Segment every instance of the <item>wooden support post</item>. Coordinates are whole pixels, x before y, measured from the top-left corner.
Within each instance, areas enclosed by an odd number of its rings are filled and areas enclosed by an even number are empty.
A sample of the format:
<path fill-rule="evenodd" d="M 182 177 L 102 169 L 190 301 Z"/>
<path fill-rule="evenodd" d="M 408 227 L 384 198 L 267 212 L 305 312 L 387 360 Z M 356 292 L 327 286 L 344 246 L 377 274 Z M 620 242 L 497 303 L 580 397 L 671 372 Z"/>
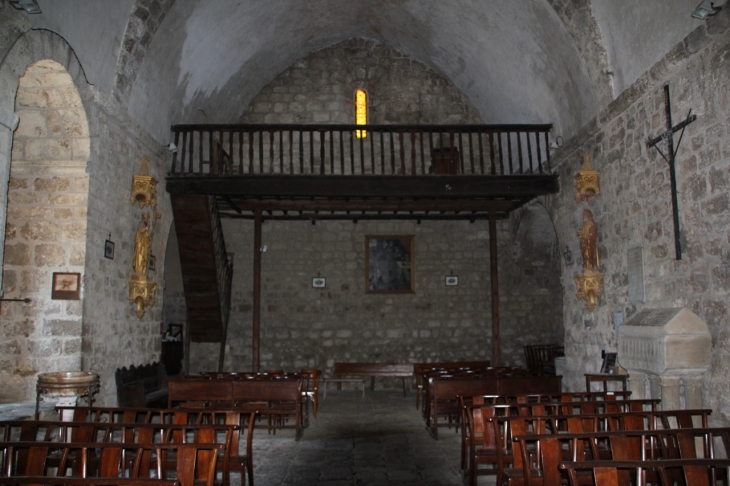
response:
<path fill-rule="evenodd" d="M 496 213 L 494 209 L 490 209 L 489 216 L 489 232 L 491 283 L 492 325 L 492 366 L 500 366 L 500 336 L 499 313 L 499 296 L 498 273 L 497 242 Z"/>
<path fill-rule="evenodd" d="M 261 267 L 262 227 L 261 210 L 257 208 L 254 212 L 254 259 L 253 276 L 254 280 L 253 285 L 253 315 L 252 352 L 253 359 L 252 372 L 259 372 L 260 368 L 260 332 L 261 298 Z"/>

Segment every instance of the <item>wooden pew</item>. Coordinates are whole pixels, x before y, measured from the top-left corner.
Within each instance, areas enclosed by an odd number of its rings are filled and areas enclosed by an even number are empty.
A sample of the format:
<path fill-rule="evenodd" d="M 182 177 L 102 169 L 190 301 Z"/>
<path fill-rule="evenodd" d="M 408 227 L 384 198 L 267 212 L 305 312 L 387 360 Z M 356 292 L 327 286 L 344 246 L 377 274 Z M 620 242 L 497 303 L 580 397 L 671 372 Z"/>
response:
<path fill-rule="evenodd" d="M 51 486 L 180 486 L 180 482 L 173 479 L 168 480 L 154 479 L 128 478 L 82 478 L 74 477 L 24 476 L 16 476 L 14 477 L 0 477 L 0 485 L 4 486 L 19 485 L 36 485 L 41 484 Z"/>
<path fill-rule="evenodd" d="M 308 424 L 308 417 L 305 407 L 307 402 L 302 397 L 302 379 L 300 374 L 288 374 L 280 376 L 254 376 L 241 379 L 213 379 L 197 378 L 170 379 L 169 384 L 169 409 L 175 404 L 184 404 L 209 408 L 224 408 L 257 412 L 268 417 L 268 428 L 270 432 L 282 428 L 295 429 L 295 439 L 300 440 L 304 429 Z M 287 425 L 289 417 L 294 420 L 294 425 Z"/>
<path fill-rule="evenodd" d="M 681 469 L 684 477 L 684 484 L 694 486 L 710 486 L 716 484 L 716 477 L 723 475 L 723 471 L 717 470 L 730 468 L 730 459 L 673 459 L 671 460 L 635 461 L 597 461 L 563 462 L 559 464 L 559 469 L 567 472 L 570 486 L 577 486 L 584 483 L 578 481 L 578 473 L 582 471 L 592 471 L 596 486 L 616 486 L 619 482 L 619 470 L 624 469 L 631 471 L 631 476 L 637 478 L 637 486 L 642 486 L 646 484 L 644 470 L 656 470 L 663 484 L 672 484 L 670 470 L 675 469 Z"/>
<path fill-rule="evenodd" d="M 490 361 L 487 360 L 483 361 L 468 361 L 446 362 L 422 363 L 417 363 L 413 364 L 414 373 L 417 391 L 416 394 L 416 409 L 420 409 L 420 403 L 423 398 L 424 388 L 425 374 L 434 370 L 454 370 L 463 369 L 478 370 L 485 369 L 490 367 Z"/>
<path fill-rule="evenodd" d="M 135 444 L 115 443 L 51 442 L 29 441 L 27 442 L 0 442 L 0 458 L 2 469 L 2 476 L 8 477 L 21 476 L 52 476 L 69 475 L 80 478 L 95 477 L 118 478 L 148 478 L 155 477 L 165 480 L 169 478 L 165 462 L 175 463 L 175 475 L 181 486 L 195 486 L 197 480 L 208 486 L 214 485 L 217 458 L 226 447 L 222 444 Z M 93 467 L 88 459 L 97 455 L 100 460 L 93 462 L 99 466 Z M 144 462 L 143 457 L 153 458 L 148 464 Z M 19 461 L 20 456 L 25 456 L 28 461 Z M 129 456 L 135 458 L 132 463 L 126 460 Z M 47 467 L 58 470 L 55 473 Z"/>
<path fill-rule="evenodd" d="M 505 463 L 511 463 L 512 455 L 511 439 L 513 432 L 510 428 L 511 419 L 519 419 L 528 424 L 525 429 L 530 431 L 547 430 L 557 433 L 597 432 L 603 430 L 641 430 L 706 427 L 711 409 L 690 410 L 610 412 L 587 414 L 563 415 L 530 416 L 530 405 L 520 404 L 478 404 L 479 398 L 474 396 L 470 404 L 461 397 L 463 417 L 461 467 L 472 484 L 476 485 L 477 475 L 490 474 L 496 475 L 500 485 L 501 473 Z M 480 464 L 491 465 L 486 469 L 479 468 Z"/>
<path fill-rule="evenodd" d="M 371 381 L 371 391 L 374 390 L 375 377 L 392 377 L 401 378 L 403 387 L 404 396 L 406 396 L 407 391 L 405 382 L 406 378 L 411 378 L 414 374 L 414 369 L 413 364 L 385 363 L 348 363 L 336 362 L 334 366 L 334 379 L 324 380 L 324 386 L 326 390 L 326 381 L 333 381 L 338 383 L 338 390 L 341 384 L 338 380 L 353 376 L 364 377 L 370 377 Z"/>
<path fill-rule="evenodd" d="M 214 380 L 207 378 L 179 378 L 168 380 L 168 408 L 173 408 L 174 405 L 185 401 L 189 404 L 197 402 L 201 404 L 213 404 L 217 408 L 234 408 L 234 403 L 232 393 L 232 386 L 233 380 L 221 379 Z"/>
<path fill-rule="evenodd" d="M 722 453 L 726 456 L 730 450 L 730 428 L 692 428 L 688 429 L 619 431 L 566 434 L 542 434 L 514 435 L 513 440 L 514 468 L 503 470 L 504 477 L 503 484 L 508 483 L 510 478 L 520 478 L 520 484 L 535 484 L 532 478 L 542 477 L 545 485 L 560 484 L 559 465 L 561 461 L 561 444 L 568 445 L 573 462 L 584 460 L 577 453 L 584 451 L 587 444 L 590 453 L 589 460 L 602 461 L 602 455 L 598 448 L 600 441 L 607 441 L 611 455 L 606 462 L 615 461 L 647 461 L 652 460 L 669 461 L 679 459 L 715 459 L 718 455 L 714 446 L 716 437 L 721 440 L 725 449 Z M 618 474 L 618 485 L 627 485 L 633 482 L 630 475 L 626 471 Z M 644 474 L 659 475 L 656 471 L 646 470 Z M 542 454 L 531 454 L 537 450 Z M 698 450 L 696 443 L 702 444 Z"/>
<path fill-rule="evenodd" d="M 19 421 L 0 421 L 0 429 L 4 429 L 5 437 L 25 435 L 28 441 L 51 441 L 62 443 L 72 443 L 76 442 L 89 443 L 96 442 L 103 443 L 118 442 L 131 444 L 172 443 L 219 443 L 225 446 L 222 457 L 217 461 L 218 467 L 222 471 L 225 484 L 230 484 L 230 470 L 237 470 L 243 472 L 248 468 L 251 477 L 250 453 L 248 457 L 238 454 L 239 428 L 238 423 L 222 423 L 212 420 L 202 423 L 191 424 L 183 423 L 154 423 L 150 422 L 132 423 L 45 421 Z M 90 451 L 91 457 L 87 458 L 94 465 L 95 453 Z M 251 431 L 251 423 L 249 423 L 249 435 Z M 25 458 L 19 457 L 20 462 Z M 80 474 L 80 470 L 73 471 Z"/>
<path fill-rule="evenodd" d="M 269 428 L 273 430 L 277 428 L 290 428 L 295 430 L 295 440 L 299 440 L 303 434 L 303 430 L 306 425 L 304 414 L 305 401 L 302 394 L 302 379 L 280 379 L 278 380 L 233 380 L 232 385 L 232 398 L 236 407 L 248 410 L 258 410 L 269 417 Z M 288 418 L 293 418 L 295 424 L 291 425 L 285 424 Z M 259 408 L 261 404 L 268 404 L 265 408 Z"/>
<path fill-rule="evenodd" d="M 233 426 L 227 462 L 219 462 L 220 469 L 224 471 L 224 483 L 229 484 L 231 471 L 238 471 L 248 476 L 249 485 L 253 485 L 253 452 L 252 445 L 254 424 L 257 411 L 216 409 L 202 409 L 198 408 L 190 409 L 161 409 L 102 407 L 56 407 L 60 410 L 70 410 L 74 413 L 72 420 L 79 422 L 86 422 L 106 424 L 175 424 L 181 425 L 192 424 L 225 424 L 229 426 Z M 245 452 L 240 452 L 239 446 L 240 440 L 240 432 L 246 429 L 245 446 Z"/>
<path fill-rule="evenodd" d="M 493 376 L 485 376 L 450 378 L 429 376 L 426 394 L 426 425 L 432 437 L 438 438 L 438 428 L 442 426 L 456 426 L 460 425 L 461 411 L 457 396 L 500 395 L 515 395 L 532 392 L 539 393 L 556 393 L 560 392 L 562 376 L 536 376 L 526 375 L 522 369 L 516 376 L 503 375 L 496 372 Z M 445 415 L 449 416 L 449 423 L 439 424 L 439 415 Z"/>

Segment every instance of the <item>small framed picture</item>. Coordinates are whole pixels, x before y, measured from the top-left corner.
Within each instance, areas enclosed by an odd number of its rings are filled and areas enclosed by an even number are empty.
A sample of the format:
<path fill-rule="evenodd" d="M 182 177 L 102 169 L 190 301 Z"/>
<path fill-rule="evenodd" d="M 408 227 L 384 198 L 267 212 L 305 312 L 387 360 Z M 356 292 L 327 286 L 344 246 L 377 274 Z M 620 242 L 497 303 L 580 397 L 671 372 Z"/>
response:
<path fill-rule="evenodd" d="M 114 252 L 115 246 L 114 242 L 113 242 L 109 240 L 105 240 L 104 249 L 104 257 L 108 259 L 114 259 Z"/>
<path fill-rule="evenodd" d="M 152 271 L 155 271 L 156 267 L 156 258 L 154 255 L 150 255 L 149 260 L 148 268 Z"/>
<path fill-rule="evenodd" d="M 54 272 L 52 275 L 52 291 L 51 298 L 54 300 L 79 300 L 81 290 L 80 273 L 68 273 Z"/>
<path fill-rule="evenodd" d="M 459 280 L 458 276 L 454 276 L 453 275 L 449 276 L 445 276 L 445 285 L 448 286 L 458 286 L 458 282 Z"/>
<path fill-rule="evenodd" d="M 323 277 L 314 277 L 312 280 L 312 287 L 315 288 L 325 288 L 326 284 L 326 279 Z"/>

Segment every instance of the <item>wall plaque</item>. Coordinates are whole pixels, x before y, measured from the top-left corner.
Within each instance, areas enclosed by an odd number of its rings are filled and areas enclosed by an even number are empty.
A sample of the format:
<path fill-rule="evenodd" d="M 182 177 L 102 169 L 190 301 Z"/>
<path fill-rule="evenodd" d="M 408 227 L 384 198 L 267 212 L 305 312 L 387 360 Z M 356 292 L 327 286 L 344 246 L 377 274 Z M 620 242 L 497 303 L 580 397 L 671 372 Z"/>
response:
<path fill-rule="evenodd" d="M 641 303 L 645 301 L 645 293 L 643 269 L 643 247 L 636 247 L 628 250 L 628 277 L 629 297 L 630 303 Z"/>

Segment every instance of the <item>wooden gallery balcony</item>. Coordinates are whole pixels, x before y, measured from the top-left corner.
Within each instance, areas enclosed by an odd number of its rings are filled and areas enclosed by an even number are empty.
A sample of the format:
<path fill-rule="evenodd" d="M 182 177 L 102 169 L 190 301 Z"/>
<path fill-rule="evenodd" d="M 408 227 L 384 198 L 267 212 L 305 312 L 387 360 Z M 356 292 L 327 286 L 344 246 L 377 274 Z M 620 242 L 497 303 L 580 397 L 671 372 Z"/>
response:
<path fill-rule="evenodd" d="M 550 171 L 549 131 L 552 125 L 459 125 L 443 126 L 369 125 L 174 125 L 172 129 L 177 152 L 167 179 L 167 190 L 174 196 L 206 195 L 215 197 L 222 217 L 253 218 L 257 212 L 265 219 L 293 220 L 298 219 L 485 219 L 491 211 L 499 219 L 536 196 L 558 192 L 558 177 Z"/>
<path fill-rule="evenodd" d="M 420 220 L 439 219 L 466 220 L 489 219 L 492 302 L 493 365 L 499 366 L 499 326 L 496 248 L 496 221 L 535 197 L 558 192 L 558 176 L 551 173 L 548 135 L 551 125 L 358 126 L 354 125 L 173 125 L 176 152 L 166 183 L 171 197 L 180 254 L 187 313 L 187 339 L 198 342 L 221 342 L 218 370 L 222 370 L 230 307 L 232 265 L 227 259 L 221 217 L 254 219 L 253 272 L 253 371 L 258 371 L 260 356 L 261 252 L 261 225 L 264 220 Z"/>

